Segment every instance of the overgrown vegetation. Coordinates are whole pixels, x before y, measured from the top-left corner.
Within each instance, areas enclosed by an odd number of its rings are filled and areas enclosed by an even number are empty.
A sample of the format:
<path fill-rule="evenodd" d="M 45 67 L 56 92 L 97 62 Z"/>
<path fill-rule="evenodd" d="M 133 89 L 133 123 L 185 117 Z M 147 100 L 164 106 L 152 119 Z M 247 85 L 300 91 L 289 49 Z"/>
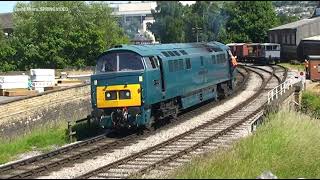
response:
<path fill-rule="evenodd" d="M 309 114 L 314 117 L 316 118 L 320 118 L 320 98 L 319 93 L 317 93 L 309 91 L 304 91 L 302 95 L 302 104 L 301 102 L 302 107 L 302 111 L 305 113 Z"/>
<path fill-rule="evenodd" d="M 195 159 L 193 162 L 169 176 L 175 178 L 199 179 L 200 178 L 251 178 L 253 179 L 259 176 L 265 171 L 270 171 L 279 178 L 320 178 L 320 140 L 319 142 L 320 134 L 320 122 L 303 114 L 286 110 L 283 110 L 275 114 L 269 116 L 266 123 L 258 129 L 255 134 L 242 140 L 231 149 L 226 151 L 220 151 L 215 154 L 208 154 L 204 157 Z"/>

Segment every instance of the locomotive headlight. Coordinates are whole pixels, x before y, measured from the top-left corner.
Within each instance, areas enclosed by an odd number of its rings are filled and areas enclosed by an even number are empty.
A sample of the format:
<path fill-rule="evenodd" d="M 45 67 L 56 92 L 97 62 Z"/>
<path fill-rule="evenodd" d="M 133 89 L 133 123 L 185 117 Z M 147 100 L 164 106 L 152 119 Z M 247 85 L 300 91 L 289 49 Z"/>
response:
<path fill-rule="evenodd" d="M 97 85 L 97 80 L 95 80 L 93 81 L 94 85 Z"/>
<path fill-rule="evenodd" d="M 131 94 L 130 91 L 126 90 L 121 90 L 120 92 L 119 90 L 119 95 L 120 99 L 130 99 L 131 98 Z"/>
<path fill-rule="evenodd" d="M 115 91 L 109 91 L 105 92 L 105 99 L 108 100 L 116 100 L 117 98 L 117 92 Z"/>

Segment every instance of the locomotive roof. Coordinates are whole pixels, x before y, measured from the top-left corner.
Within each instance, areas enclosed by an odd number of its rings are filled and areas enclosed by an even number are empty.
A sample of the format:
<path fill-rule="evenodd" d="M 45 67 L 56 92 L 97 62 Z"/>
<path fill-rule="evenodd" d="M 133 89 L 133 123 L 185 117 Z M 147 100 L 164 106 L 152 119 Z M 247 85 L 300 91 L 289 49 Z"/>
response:
<path fill-rule="evenodd" d="M 171 51 L 184 50 L 188 54 L 203 53 L 207 52 L 208 53 L 219 51 L 221 51 L 229 49 L 229 47 L 221 43 L 217 42 L 211 42 L 207 43 L 181 43 L 161 44 L 156 44 L 136 45 L 122 45 L 116 46 L 113 48 L 107 51 L 107 52 L 117 50 L 127 50 L 135 52 L 141 55 L 142 56 L 146 56 L 159 55 L 164 51 Z"/>

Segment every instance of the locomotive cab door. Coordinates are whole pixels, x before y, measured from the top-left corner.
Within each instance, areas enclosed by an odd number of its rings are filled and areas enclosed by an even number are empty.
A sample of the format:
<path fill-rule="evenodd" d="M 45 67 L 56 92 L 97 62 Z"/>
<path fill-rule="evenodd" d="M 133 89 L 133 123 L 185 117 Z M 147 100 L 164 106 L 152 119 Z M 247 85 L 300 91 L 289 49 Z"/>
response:
<path fill-rule="evenodd" d="M 162 99 L 162 86 L 163 88 L 162 76 L 160 70 L 160 63 L 157 57 L 151 56 L 149 57 L 145 57 L 146 67 L 147 65 L 146 81 L 147 83 L 146 84 L 147 98 L 150 104 L 152 104 L 158 102 Z"/>

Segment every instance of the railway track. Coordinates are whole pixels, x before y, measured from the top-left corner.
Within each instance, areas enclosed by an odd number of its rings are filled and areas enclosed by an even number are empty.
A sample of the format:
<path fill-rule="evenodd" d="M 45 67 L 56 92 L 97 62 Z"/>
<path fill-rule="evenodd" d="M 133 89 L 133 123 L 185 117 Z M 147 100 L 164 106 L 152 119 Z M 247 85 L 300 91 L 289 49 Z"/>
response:
<path fill-rule="evenodd" d="M 21 178 L 26 178 L 35 177 L 44 173 L 54 171 L 67 166 L 71 164 L 83 161 L 83 160 L 92 158 L 96 156 L 107 152 L 111 152 L 115 149 L 121 148 L 127 145 L 152 134 L 156 133 L 160 130 L 164 130 L 165 128 L 169 128 L 169 126 L 165 126 L 157 130 L 148 132 L 145 135 L 141 136 L 134 134 L 118 139 L 110 139 L 105 135 L 101 135 L 78 143 L 72 144 L 56 150 L 27 159 L 8 164 L 6 165 L 0 166 L 0 179 Z M 247 68 L 243 68 L 240 72 L 242 79 L 241 83 L 237 86 L 238 90 L 230 97 L 218 102 L 210 102 L 203 105 L 196 109 L 187 111 L 171 123 L 170 122 L 170 126 L 173 126 L 182 122 L 188 119 L 185 117 L 191 117 L 195 116 L 201 112 L 214 106 L 220 105 L 224 103 L 229 99 L 237 95 L 247 82 L 249 72 Z"/>
<path fill-rule="evenodd" d="M 260 89 L 250 98 L 217 118 L 215 118 L 210 121 L 184 133 L 174 137 L 164 142 L 148 148 L 132 155 L 109 164 L 87 173 L 78 177 L 83 179 L 94 178 L 119 178 L 138 177 L 154 169 L 175 161 L 180 158 L 187 156 L 192 152 L 200 148 L 216 147 L 217 142 L 214 141 L 225 136 L 232 136 L 235 130 L 245 123 L 263 112 L 264 106 L 266 103 L 266 96 L 265 92 L 268 91 L 268 83 L 274 78 L 278 83 L 282 81 L 276 74 L 276 68 L 272 68 L 272 73 L 262 68 L 251 67 L 250 70 L 256 73 L 263 79 Z"/>

